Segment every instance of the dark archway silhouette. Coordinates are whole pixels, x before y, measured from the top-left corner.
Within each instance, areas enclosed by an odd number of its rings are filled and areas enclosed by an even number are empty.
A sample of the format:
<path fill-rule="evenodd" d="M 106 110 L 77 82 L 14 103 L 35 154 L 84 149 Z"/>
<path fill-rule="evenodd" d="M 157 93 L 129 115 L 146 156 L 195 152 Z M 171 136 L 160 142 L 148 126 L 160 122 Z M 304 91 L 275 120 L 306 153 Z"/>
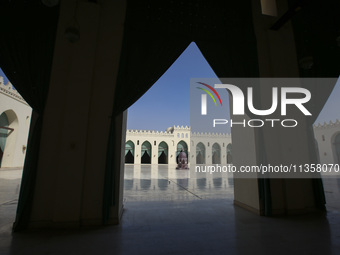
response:
<path fill-rule="evenodd" d="M 227 146 L 227 164 L 232 164 L 232 145 L 230 142 Z"/>
<path fill-rule="evenodd" d="M 129 150 L 127 154 L 125 156 L 125 163 L 129 163 L 133 164 L 134 162 L 134 157 L 131 152 L 131 150 Z"/>
<path fill-rule="evenodd" d="M 163 142 L 161 142 L 158 147 L 158 164 L 168 164 L 168 147 L 167 143 Z"/>
<path fill-rule="evenodd" d="M 158 158 L 158 164 L 167 164 L 167 157 L 164 152 L 164 150 Z"/>
<path fill-rule="evenodd" d="M 134 143 L 130 140 L 125 143 L 125 163 L 129 163 L 133 164 L 134 162 L 135 148 Z"/>
<path fill-rule="evenodd" d="M 141 155 L 142 155 L 141 159 L 141 163 L 144 164 L 151 164 L 151 159 L 152 151 L 150 142 L 147 141 L 143 142 L 143 143 L 141 147 Z"/>
<path fill-rule="evenodd" d="M 335 154 L 335 158 L 336 157 L 334 161 L 338 163 L 340 162 L 340 133 L 338 133 L 335 137 L 334 139 L 333 146 Z"/>
<path fill-rule="evenodd" d="M 0 168 L 2 163 L 3 155 L 5 150 L 6 142 L 8 134 L 8 130 L 4 128 L 8 128 L 9 126 L 9 124 L 7 116 L 5 112 L 0 115 Z"/>
<path fill-rule="evenodd" d="M 199 142 L 196 146 L 196 164 L 205 164 L 205 147 L 203 143 Z"/>
<path fill-rule="evenodd" d="M 142 164 L 151 164 L 151 159 L 150 154 L 149 156 L 146 150 L 142 156 L 141 161 Z"/>
<path fill-rule="evenodd" d="M 196 157 L 196 164 L 204 164 L 204 159 L 200 151 L 199 151 L 197 156 Z"/>
<path fill-rule="evenodd" d="M 212 147 L 212 164 L 221 164 L 221 148 L 219 144 L 218 143 L 214 143 Z"/>

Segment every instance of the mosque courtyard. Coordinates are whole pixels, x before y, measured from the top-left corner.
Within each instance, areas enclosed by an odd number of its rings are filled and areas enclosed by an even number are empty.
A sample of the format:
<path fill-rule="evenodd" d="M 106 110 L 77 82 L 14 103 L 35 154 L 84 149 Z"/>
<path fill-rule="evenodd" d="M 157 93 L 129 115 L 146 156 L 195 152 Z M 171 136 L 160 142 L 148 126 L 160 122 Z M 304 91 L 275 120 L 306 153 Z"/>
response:
<path fill-rule="evenodd" d="M 124 198 L 126 202 L 141 201 L 177 201 L 211 199 L 233 200 L 233 176 L 226 173 L 212 173 L 214 174 L 200 172 L 196 173 L 194 166 L 187 170 L 176 170 L 176 165 L 139 165 L 125 164 L 124 193 Z"/>
<path fill-rule="evenodd" d="M 50 230 L 13 233 L 11 231 L 17 205 L 22 169 L 0 169 L 0 254 L 154 254 L 289 254 L 339 254 L 340 246 L 340 207 L 339 203 L 340 193 L 340 179 L 332 178 L 324 179 L 327 202 L 327 214 L 323 216 L 317 215 L 306 215 L 283 217 L 261 217 L 243 209 L 233 205 L 233 178 L 225 174 L 196 173 L 193 167 L 188 170 L 176 170 L 174 165 L 126 165 L 125 167 L 124 194 L 124 211 L 121 224 L 117 226 L 111 226 L 93 229 L 69 230 Z"/>

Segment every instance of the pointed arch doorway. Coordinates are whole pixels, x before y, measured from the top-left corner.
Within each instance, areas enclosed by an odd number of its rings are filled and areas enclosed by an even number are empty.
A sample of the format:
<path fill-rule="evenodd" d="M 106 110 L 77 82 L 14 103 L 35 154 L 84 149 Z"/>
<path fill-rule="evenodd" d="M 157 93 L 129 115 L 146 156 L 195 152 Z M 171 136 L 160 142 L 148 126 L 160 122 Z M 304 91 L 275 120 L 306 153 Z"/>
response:
<path fill-rule="evenodd" d="M 149 7 L 138 1 L 128 7 L 125 24 L 127 29 L 125 31 L 119 71 L 118 76 L 113 110 L 116 116 L 125 110 L 142 96 L 168 69 L 176 60 L 192 41 L 194 41 L 218 77 L 258 77 L 257 43 L 254 35 L 251 2 L 246 3 L 237 1 L 231 2 L 200 2 L 193 11 L 192 7 L 193 1 L 186 1 L 180 6 L 175 5 L 163 6 L 162 2 L 155 2 Z M 174 20 L 172 13 L 180 13 L 184 13 Z M 105 200 L 109 206 L 112 202 L 104 195 Z M 114 185 L 107 182 L 108 191 Z M 107 176 L 111 176 L 111 171 L 108 167 Z M 104 210 L 109 212 L 107 205 Z M 116 124 L 113 119 L 112 126 Z M 173 158 L 177 156 L 175 151 Z M 232 17 L 230 20 L 225 17 Z M 113 142 L 115 137 L 113 134 Z"/>
<path fill-rule="evenodd" d="M 0 167 L 7 167 L 11 166 L 14 159 L 14 156 L 17 136 L 19 124 L 18 123 L 18 119 L 16 113 L 12 110 L 7 110 L 0 115 Z"/>
<path fill-rule="evenodd" d="M 158 164 L 168 164 L 168 147 L 167 143 L 163 141 L 163 142 L 160 143 L 158 147 Z"/>
<path fill-rule="evenodd" d="M 144 164 L 151 164 L 151 156 L 152 150 L 151 143 L 147 141 L 143 142 L 141 149 L 141 163 Z"/>

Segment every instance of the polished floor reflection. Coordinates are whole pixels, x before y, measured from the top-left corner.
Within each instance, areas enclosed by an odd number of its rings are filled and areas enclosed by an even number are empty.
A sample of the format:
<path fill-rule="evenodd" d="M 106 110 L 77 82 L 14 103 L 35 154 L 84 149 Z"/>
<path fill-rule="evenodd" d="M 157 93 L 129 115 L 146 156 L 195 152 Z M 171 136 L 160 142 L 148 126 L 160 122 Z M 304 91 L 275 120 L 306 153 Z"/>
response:
<path fill-rule="evenodd" d="M 287 217 L 260 217 L 241 208 L 233 206 L 232 194 L 233 184 L 229 177 L 204 174 L 198 174 L 183 170 L 177 171 L 167 166 L 131 166 L 126 166 L 125 185 L 125 208 L 121 224 L 117 226 L 101 227 L 96 229 L 82 230 L 66 230 L 40 231 L 17 233 L 11 233 L 11 229 L 14 219 L 22 171 L 21 169 L 0 169 L 0 255 L 26 255 L 49 254 L 53 255 L 94 254 L 106 255 L 113 254 L 156 254 L 173 255 L 181 254 L 185 255 L 244 254 L 316 254 L 340 254 L 340 180 L 334 178 L 324 179 L 325 190 L 328 211 L 326 215 L 306 215 Z"/>
<path fill-rule="evenodd" d="M 189 170 L 176 170 L 176 165 L 135 165 L 125 164 L 124 189 L 124 197 L 125 201 L 173 201 L 186 200 L 209 199 L 233 199 L 233 177 L 225 173 L 211 173 L 195 172 L 195 167 L 191 166 Z"/>

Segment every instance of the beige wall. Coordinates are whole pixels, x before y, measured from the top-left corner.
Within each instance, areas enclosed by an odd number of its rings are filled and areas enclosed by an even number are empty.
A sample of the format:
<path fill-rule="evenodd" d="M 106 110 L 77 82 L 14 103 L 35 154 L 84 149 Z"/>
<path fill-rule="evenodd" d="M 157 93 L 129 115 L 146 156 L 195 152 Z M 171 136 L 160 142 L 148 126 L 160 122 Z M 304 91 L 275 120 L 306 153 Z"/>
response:
<path fill-rule="evenodd" d="M 328 123 L 314 125 L 314 131 L 315 139 L 317 143 L 319 154 L 320 163 L 323 164 L 340 164 L 339 160 L 335 152 L 334 140 L 336 135 L 340 134 L 340 123 L 338 119 L 334 122 L 331 121 Z"/>
<path fill-rule="evenodd" d="M 165 142 L 168 146 L 168 164 L 176 164 L 176 158 L 177 144 L 183 140 L 187 144 L 188 148 L 189 156 L 190 154 L 190 129 L 187 127 L 176 127 L 173 132 L 165 132 L 136 130 L 127 130 L 126 135 L 126 141 L 132 141 L 135 147 L 134 160 L 134 164 L 141 164 L 141 151 L 142 145 L 146 140 L 150 143 L 152 148 L 151 151 L 152 155 L 151 156 L 151 164 L 158 164 L 158 147 L 161 142 Z M 183 138 L 181 137 L 183 133 Z"/>
<path fill-rule="evenodd" d="M 161 131 L 131 130 L 127 130 L 126 135 L 126 142 L 131 141 L 134 143 L 134 164 L 141 164 L 141 147 L 144 142 L 147 141 L 152 145 L 152 151 L 151 164 L 158 164 L 158 147 L 161 142 L 165 142 L 168 146 L 168 164 L 177 164 L 176 159 L 177 144 L 181 141 L 183 141 L 187 144 L 189 157 L 187 162 L 190 164 L 196 164 L 196 145 L 201 142 L 205 147 L 205 164 L 212 165 L 212 146 L 216 143 L 220 146 L 221 152 L 221 164 L 227 164 L 227 146 L 231 141 L 231 134 L 191 133 L 190 127 L 184 127 L 174 126 L 172 131 Z"/>
<path fill-rule="evenodd" d="M 26 103 L 17 91 L 13 89 L 11 84 L 4 85 L 3 81 L 3 77 L 0 77 L 0 115 L 5 112 L 9 121 L 9 127 L 15 129 L 12 131 L 8 131 L 9 134 L 7 138 L 2 161 L 1 168 L 10 167 L 23 167 L 26 152 L 27 140 L 30 126 L 31 116 L 32 111 L 30 106 Z"/>

